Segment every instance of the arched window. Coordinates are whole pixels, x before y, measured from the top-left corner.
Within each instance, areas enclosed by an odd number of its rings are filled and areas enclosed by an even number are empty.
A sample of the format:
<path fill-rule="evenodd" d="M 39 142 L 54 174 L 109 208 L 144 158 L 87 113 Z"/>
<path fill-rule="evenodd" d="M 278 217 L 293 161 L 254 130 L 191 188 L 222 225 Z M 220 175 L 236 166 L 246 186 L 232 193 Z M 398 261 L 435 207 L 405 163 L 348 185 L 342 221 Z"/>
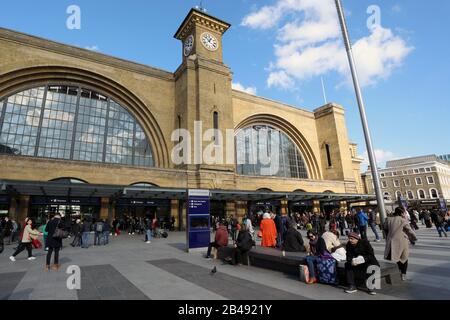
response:
<path fill-rule="evenodd" d="M 399 199 L 399 198 L 404 196 L 402 194 L 401 191 L 396 191 L 396 198 Z"/>
<path fill-rule="evenodd" d="M 5 99 L 0 117 L 0 152 L 28 156 L 73 160 L 110 163 L 152 167 L 154 164 L 151 147 L 142 128 L 128 111 L 113 99 L 92 90 L 77 86 L 49 85 L 30 89 L 17 93 Z"/>
<path fill-rule="evenodd" d="M 407 195 L 409 200 L 413 200 L 414 199 L 414 195 L 412 191 L 407 191 Z"/>
<path fill-rule="evenodd" d="M 264 125 L 258 125 L 239 130 L 236 137 L 237 173 L 245 175 L 272 176 L 284 177 L 302 179 L 307 179 L 308 175 L 302 154 L 293 142 L 289 138 L 286 134 L 277 129 Z"/>
<path fill-rule="evenodd" d="M 437 190 L 433 188 L 434 189 L 430 189 L 430 196 L 432 199 L 436 199 L 439 198 L 438 192 Z"/>
<path fill-rule="evenodd" d="M 391 199 L 390 193 L 389 192 L 385 192 L 384 195 L 384 199 L 390 201 Z"/>
<path fill-rule="evenodd" d="M 418 193 L 418 198 L 421 199 L 426 199 L 426 196 L 424 190 L 420 189 L 416 192 Z"/>

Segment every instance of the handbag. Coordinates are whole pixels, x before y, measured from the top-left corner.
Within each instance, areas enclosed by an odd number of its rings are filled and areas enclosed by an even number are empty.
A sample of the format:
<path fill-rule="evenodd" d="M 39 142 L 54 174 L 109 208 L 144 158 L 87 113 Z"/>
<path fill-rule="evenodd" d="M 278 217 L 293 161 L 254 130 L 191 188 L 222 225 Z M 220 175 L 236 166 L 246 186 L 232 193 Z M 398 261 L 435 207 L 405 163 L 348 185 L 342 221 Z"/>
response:
<path fill-rule="evenodd" d="M 68 238 L 69 233 L 63 229 L 59 227 L 57 227 L 54 232 L 53 234 L 53 238 L 63 239 Z"/>
<path fill-rule="evenodd" d="M 32 245 L 35 249 L 39 249 L 42 248 L 42 243 L 37 239 L 32 239 L 31 243 Z"/>

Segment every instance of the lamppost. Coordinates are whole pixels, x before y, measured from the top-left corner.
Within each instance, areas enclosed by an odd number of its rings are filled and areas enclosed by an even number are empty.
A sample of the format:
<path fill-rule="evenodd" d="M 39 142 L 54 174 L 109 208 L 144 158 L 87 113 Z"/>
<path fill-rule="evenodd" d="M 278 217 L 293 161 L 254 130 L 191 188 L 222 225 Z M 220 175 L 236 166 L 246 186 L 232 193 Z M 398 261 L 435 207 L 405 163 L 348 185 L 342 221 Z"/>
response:
<path fill-rule="evenodd" d="M 344 43 L 346 48 L 348 58 L 353 80 L 354 87 L 356 95 L 360 113 L 369 159 L 373 178 L 374 184 L 378 207 L 382 224 L 383 224 L 386 218 L 386 214 L 383 194 L 382 193 L 380 183 L 380 178 L 378 173 L 378 169 L 372 143 L 371 135 L 368 126 L 364 103 L 354 60 L 351 43 L 349 37 L 345 17 L 341 0 L 335 0 L 337 10 L 342 31 Z"/>

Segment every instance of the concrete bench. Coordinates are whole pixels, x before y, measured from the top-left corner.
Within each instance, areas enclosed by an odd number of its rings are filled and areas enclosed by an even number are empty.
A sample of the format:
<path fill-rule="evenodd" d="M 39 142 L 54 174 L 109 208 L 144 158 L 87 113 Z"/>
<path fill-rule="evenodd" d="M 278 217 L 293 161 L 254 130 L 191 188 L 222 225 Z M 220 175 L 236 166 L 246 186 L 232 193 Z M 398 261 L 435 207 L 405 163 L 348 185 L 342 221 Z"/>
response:
<path fill-rule="evenodd" d="M 231 257 L 233 252 L 234 246 L 230 245 L 226 247 L 219 247 L 217 250 L 216 258 L 221 260 L 225 260 L 227 258 Z M 245 253 L 241 255 L 243 261 L 242 262 L 243 265 L 249 265 L 248 253 Z"/>
<path fill-rule="evenodd" d="M 300 274 L 300 265 L 306 265 L 306 259 L 307 255 L 306 252 L 286 252 L 284 257 L 281 250 L 273 248 L 258 247 L 252 249 L 248 254 L 249 258 L 249 262 L 252 266 L 274 270 L 289 274 L 299 278 Z M 382 284 L 383 286 L 383 279 L 387 285 L 388 284 L 392 285 L 400 281 L 400 275 L 396 264 L 385 261 L 380 261 Z M 338 274 L 337 274 L 340 285 L 346 285 L 345 262 L 346 261 L 338 262 L 337 270 Z M 365 285 L 362 281 L 359 285 Z"/>

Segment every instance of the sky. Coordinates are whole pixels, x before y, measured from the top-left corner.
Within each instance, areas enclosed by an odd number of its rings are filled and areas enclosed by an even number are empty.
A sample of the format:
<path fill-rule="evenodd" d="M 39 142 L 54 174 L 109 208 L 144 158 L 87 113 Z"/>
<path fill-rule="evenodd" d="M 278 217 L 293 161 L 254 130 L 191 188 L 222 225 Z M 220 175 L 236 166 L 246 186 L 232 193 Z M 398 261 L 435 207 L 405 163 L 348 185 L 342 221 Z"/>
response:
<path fill-rule="evenodd" d="M 397 0 L 343 0 L 348 25 L 377 160 L 380 167 L 388 160 L 421 155 L 450 153 L 449 127 L 450 117 L 450 48 L 448 18 L 450 14 L 450 0 L 415 1 Z M 359 144 L 359 154 L 367 158 L 364 136 L 347 59 L 343 45 L 334 0 L 203 0 L 203 6 L 209 13 L 233 25 L 223 37 L 224 62 L 233 70 L 233 88 L 312 111 L 329 101 L 342 105 L 346 111 L 346 121 L 350 140 Z M 0 13 L 0 27 L 6 28 L 122 58 L 172 72 L 180 65 L 182 58 L 181 43 L 173 35 L 191 8 L 200 4 L 200 0 L 171 0 L 159 1 L 137 0 L 122 1 L 88 0 L 33 0 L 2 1 Z M 69 29 L 66 24 L 73 11 L 67 11 L 72 4 L 80 8 L 80 29 Z M 361 169 L 368 168 L 366 160 Z M 322 80 L 324 84 L 326 100 L 323 93 Z"/>

